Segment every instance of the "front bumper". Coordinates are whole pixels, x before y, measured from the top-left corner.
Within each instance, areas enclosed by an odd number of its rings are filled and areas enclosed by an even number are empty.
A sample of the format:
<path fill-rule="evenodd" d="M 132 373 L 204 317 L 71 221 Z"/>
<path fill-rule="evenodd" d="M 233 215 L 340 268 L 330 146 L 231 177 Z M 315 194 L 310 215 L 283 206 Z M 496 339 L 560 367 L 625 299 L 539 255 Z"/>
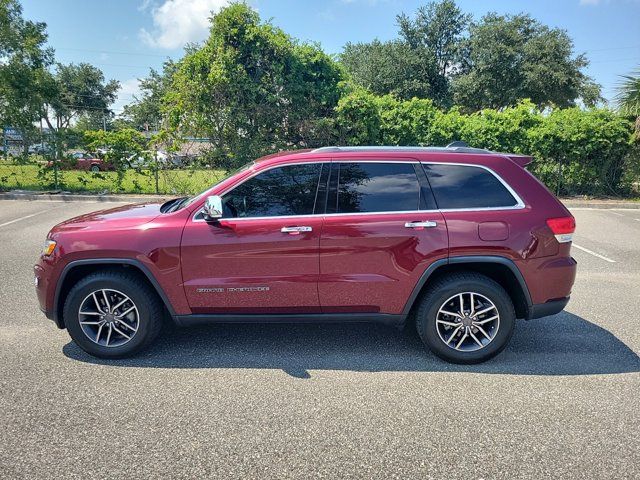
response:
<path fill-rule="evenodd" d="M 55 323 L 58 328 L 63 328 L 59 322 L 55 317 L 53 309 L 52 280 L 51 276 L 53 268 L 41 259 L 34 267 L 34 283 L 40 310 L 44 313 L 47 318 Z"/>

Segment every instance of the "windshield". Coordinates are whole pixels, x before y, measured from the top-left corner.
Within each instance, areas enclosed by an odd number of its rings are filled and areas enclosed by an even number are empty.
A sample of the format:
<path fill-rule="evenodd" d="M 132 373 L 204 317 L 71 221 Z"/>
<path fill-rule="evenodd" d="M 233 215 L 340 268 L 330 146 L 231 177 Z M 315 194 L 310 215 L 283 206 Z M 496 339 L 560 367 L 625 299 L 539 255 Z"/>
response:
<path fill-rule="evenodd" d="M 185 197 L 181 199 L 173 205 L 171 207 L 168 211 L 172 212 L 177 210 L 188 206 L 194 203 L 199 200 L 202 196 L 212 188 L 221 183 L 240 172 L 247 170 L 251 168 L 255 165 L 254 160 L 236 169 L 229 171 L 225 176 L 220 179 L 214 184 L 208 187 L 203 191 L 195 196 L 189 197 Z"/>

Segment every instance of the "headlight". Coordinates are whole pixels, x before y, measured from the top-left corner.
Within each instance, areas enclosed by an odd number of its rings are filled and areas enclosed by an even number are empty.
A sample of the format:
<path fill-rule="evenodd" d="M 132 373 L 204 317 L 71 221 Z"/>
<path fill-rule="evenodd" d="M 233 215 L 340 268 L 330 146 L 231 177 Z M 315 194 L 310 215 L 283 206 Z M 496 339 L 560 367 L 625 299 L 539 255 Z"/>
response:
<path fill-rule="evenodd" d="M 43 249 L 42 252 L 43 256 L 50 256 L 54 251 L 57 244 L 55 241 L 47 239 L 44 243 Z"/>

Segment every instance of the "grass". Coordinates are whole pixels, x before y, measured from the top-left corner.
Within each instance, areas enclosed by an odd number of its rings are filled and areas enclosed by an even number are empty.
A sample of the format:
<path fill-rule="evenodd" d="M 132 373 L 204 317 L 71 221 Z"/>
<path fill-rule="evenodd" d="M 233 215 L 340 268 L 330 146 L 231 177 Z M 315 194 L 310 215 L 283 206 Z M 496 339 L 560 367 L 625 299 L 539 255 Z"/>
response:
<path fill-rule="evenodd" d="M 119 186 L 117 172 L 91 172 L 80 170 L 63 170 L 58 172 L 58 188 L 55 187 L 53 170 L 34 164 L 28 164 L 22 165 L 14 163 L 0 162 L 0 190 L 4 191 L 16 189 L 31 190 L 59 190 L 73 192 L 98 193 L 179 194 L 190 194 L 197 193 L 212 185 L 225 175 L 224 170 L 162 170 L 158 172 L 157 179 L 158 186 L 156 190 L 156 179 L 153 171 L 126 170 Z"/>
<path fill-rule="evenodd" d="M 140 171 L 132 169 L 126 171 L 119 186 L 117 172 L 92 172 L 80 170 L 62 170 L 58 172 L 59 178 L 58 188 L 54 185 L 53 170 L 44 167 L 44 163 L 33 162 L 22 164 L 12 161 L 0 160 L 0 191 L 5 191 L 17 189 L 38 191 L 59 190 L 80 193 L 114 193 L 174 195 L 199 193 L 214 184 L 226 174 L 225 170 L 205 169 L 192 170 L 186 169 L 162 170 L 158 172 L 158 185 L 156 190 L 156 178 L 152 171 Z M 628 201 L 640 201 L 638 194 L 638 186 L 627 198 L 621 197 Z M 606 198 L 615 199 L 617 197 L 576 196 L 580 198 L 597 200 Z"/>

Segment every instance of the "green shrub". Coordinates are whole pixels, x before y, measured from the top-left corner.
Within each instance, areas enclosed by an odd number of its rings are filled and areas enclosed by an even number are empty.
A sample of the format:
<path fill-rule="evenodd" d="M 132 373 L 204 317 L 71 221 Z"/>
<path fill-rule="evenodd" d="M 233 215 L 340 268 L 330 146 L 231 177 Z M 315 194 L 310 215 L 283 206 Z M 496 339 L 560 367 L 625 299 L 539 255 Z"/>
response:
<path fill-rule="evenodd" d="M 337 143 L 351 145 L 445 145 L 455 140 L 462 140 L 474 147 L 500 151 L 532 155 L 535 159 L 530 168 L 551 189 L 561 194 L 612 195 L 629 194 L 638 182 L 638 154 L 633 155 L 632 126 L 629 120 L 606 108 L 590 109 L 570 108 L 539 111 L 531 101 L 524 101 L 515 106 L 499 110 L 486 109 L 473 114 L 463 114 L 456 108 L 444 112 L 435 107 L 432 101 L 425 99 L 400 100 L 391 95 L 377 96 L 361 88 L 357 88 L 343 95 L 336 110 Z"/>

